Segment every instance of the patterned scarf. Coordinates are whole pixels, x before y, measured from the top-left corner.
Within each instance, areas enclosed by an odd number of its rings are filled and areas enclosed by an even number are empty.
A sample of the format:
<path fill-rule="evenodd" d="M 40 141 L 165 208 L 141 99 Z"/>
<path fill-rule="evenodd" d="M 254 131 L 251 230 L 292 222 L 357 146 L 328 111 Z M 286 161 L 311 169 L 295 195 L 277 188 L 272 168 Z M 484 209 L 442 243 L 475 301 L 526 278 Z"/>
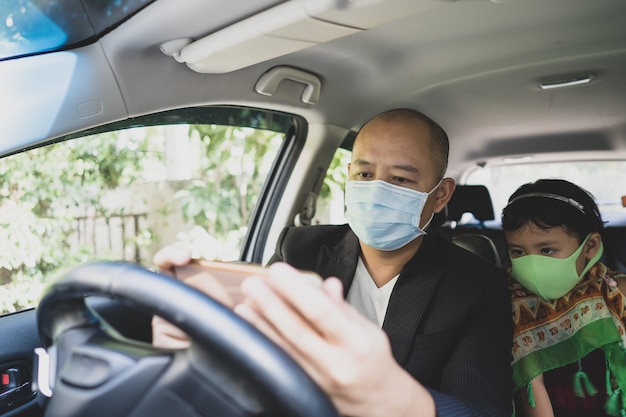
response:
<path fill-rule="evenodd" d="M 513 359 L 514 390 L 529 386 L 530 381 L 541 373 L 578 361 L 595 349 L 602 348 L 606 357 L 608 368 L 612 376 L 611 383 L 607 383 L 607 390 L 613 402 L 613 408 L 621 411 L 626 409 L 626 395 L 619 396 L 620 391 L 626 387 L 626 314 L 626 297 L 616 288 L 607 284 L 619 277 L 626 277 L 626 274 L 610 270 L 603 264 L 597 263 L 590 270 L 582 281 L 566 295 L 554 301 L 546 300 L 530 292 L 511 278 L 510 283 L 514 331 L 513 349 L 512 353 Z"/>

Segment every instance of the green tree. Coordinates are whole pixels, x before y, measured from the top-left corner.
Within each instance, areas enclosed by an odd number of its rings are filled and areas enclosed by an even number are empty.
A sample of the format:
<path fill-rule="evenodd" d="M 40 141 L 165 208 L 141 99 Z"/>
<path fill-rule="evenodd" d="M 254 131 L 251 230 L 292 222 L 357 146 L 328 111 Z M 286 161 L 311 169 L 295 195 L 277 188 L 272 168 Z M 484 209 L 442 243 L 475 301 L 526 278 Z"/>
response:
<path fill-rule="evenodd" d="M 88 260 L 92 253 L 89 247 L 71 247 L 66 240 L 76 229 L 76 218 L 85 213 L 95 216 L 106 217 L 110 215 L 102 204 L 102 197 L 109 191 L 123 185 L 127 185 L 140 178 L 144 170 L 149 143 L 150 130 L 143 136 L 131 137 L 117 132 L 105 133 L 70 141 L 53 144 L 4 158 L 0 162 L 0 230 L 3 236 L 0 242 L 0 285 L 0 312 L 24 308 L 32 304 L 45 280 L 50 274 L 71 264 Z"/>
<path fill-rule="evenodd" d="M 244 231 L 250 216 L 277 151 L 283 140 L 283 134 L 270 131 L 241 127 L 209 125 L 191 125 L 189 132 L 189 137 L 198 137 L 201 144 L 202 163 L 200 169 L 204 175 L 193 181 L 174 196 L 180 202 L 185 218 L 204 228 L 210 235 L 220 239 L 235 230 Z"/>

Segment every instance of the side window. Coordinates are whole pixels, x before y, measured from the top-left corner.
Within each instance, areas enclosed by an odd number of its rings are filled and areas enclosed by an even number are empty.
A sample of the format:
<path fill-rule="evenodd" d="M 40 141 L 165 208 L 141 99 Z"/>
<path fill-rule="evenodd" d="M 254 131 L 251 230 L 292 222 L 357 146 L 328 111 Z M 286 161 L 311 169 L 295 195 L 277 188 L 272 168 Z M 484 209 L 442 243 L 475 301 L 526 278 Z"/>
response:
<path fill-rule="evenodd" d="M 164 245 L 180 242 L 189 245 L 195 255 L 224 260 L 238 260 L 247 228 L 265 181 L 286 138 L 289 120 L 279 123 L 276 114 L 264 122 L 262 113 L 242 118 L 246 125 L 219 124 L 209 120 L 200 124 L 191 116 L 192 123 L 183 122 L 180 115 L 165 117 L 166 123 L 133 123 L 131 127 L 115 126 L 115 130 L 98 132 L 26 151 L 0 159 L 0 228 L 3 237 L 0 242 L 0 315 L 35 306 L 45 282 L 60 270 L 86 261 L 109 259 L 135 261 L 149 266 L 154 253 Z"/>
<path fill-rule="evenodd" d="M 328 169 L 320 193 L 317 204 L 315 217 L 312 222 L 314 224 L 343 224 L 347 222 L 344 215 L 344 189 L 348 176 L 348 167 L 351 157 L 351 151 L 343 148 L 338 148 Z"/>

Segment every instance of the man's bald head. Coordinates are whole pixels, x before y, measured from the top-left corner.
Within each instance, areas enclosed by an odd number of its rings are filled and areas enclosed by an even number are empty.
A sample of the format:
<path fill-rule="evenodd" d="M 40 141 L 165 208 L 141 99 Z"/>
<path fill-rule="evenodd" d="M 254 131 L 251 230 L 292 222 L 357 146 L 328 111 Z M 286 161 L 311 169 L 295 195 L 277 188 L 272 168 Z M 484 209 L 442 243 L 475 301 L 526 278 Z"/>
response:
<path fill-rule="evenodd" d="M 393 109 L 380 114 L 367 121 L 362 127 L 356 137 L 355 142 L 359 139 L 360 133 L 370 128 L 384 124 L 404 124 L 408 126 L 414 125 L 417 133 L 424 124 L 429 132 L 430 146 L 433 152 L 432 153 L 433 162 L 439 179 L 443 178 L 447 169 L 449 153 L 449 141 L 446 132 L 435 122 L 430 118 L 417 110 L 409 109 Z"/>

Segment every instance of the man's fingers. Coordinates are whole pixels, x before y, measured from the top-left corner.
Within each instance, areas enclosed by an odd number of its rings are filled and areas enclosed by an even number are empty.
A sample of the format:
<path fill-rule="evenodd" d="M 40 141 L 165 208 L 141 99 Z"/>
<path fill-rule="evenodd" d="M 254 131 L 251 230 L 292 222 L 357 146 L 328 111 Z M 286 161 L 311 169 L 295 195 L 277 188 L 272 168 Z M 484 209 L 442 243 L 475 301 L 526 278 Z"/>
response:
<path fill-rule="evenodd" d="M 259 328 L 265 333 L 269 327 L 282 346 L 287 345 L 284 349 L 322 386 L 328 386 L 328 376 L 327 368 L 342 360 L 336 354 L 337 346 L 353 343 L 347 331 L 354 332 L 348 327 L 340 330 L 336 328 L 338 322 L 346 322 L 348 312 L 343 311 L 346 304 L 339 304 L 324 293 L 320 287 L 316 287 L 304 282 L 305 296 L 299 299 L 303 302 L 313 297 L 314 292 L 323 306 L 319 312 L 308 312 L 316 318 L 312 320 L 304 317 L 299 309 L 286 300 L 269 285 L 267 278 L 249 278 L 242 284 L 242 290 L 247 297 L 245 303 L 259 315 L 267 325 Z"/>
<path fill-rule="evenodd" d="M 346 322 L 346 314 L 340 312 L 348 306 L 343 297 L 343 292 L 340 281 L 331 279 L 329 283 L 318 286 L 310 284 L 305 275 L 286 264 L 275 264 L 270 267 L 270 276 L 267 280 L 268 285 L 295 310 L 321 334 L 328 338 L 345 338 L 345 329 L 350 327 L 350 323 Z"/>
<path fill-rule="evenodd" d="M 249 306 L 245 304 L 239 304 L 234 307 L 234 312 L 255 327 L 271 340 L 288 353 L 290 354 L 294 353 L 289 346 L 278 334 L 275 329 Z"/>
<path fill-rule="evenodd" d="M 311 327 L 310 323 L 302 316 L 297 308 L 295 308 L 270 286 L 266 278 L 254 277 L 250 277 L 244 281 L 241 287 L 243 293 L 246 297 L 246 304 L 250 307 L 267 322 L 272 323 L 273 329 L 282 338 L 291 344 L 312 346 L 312 349 L 321 348 L 320 337 L 316 329 Z M 321 293 L 320 289 L 316 288 L 312 288 L 313 290 Z"/>
<path fill-rule="evenodd" d="M 183 349 L 190 346 L 190 341 L 186 334 L 177 327 L 158 316 L 153 316 L 152 321 L 153 340 L 152 341 L 153 346 L 160 348 L 173 349 Z"/>
<path fill-rule="evenodd" d="M 224 286 L 210 274 L 206 272 L 201 272 L 185 279 L 184 283 L 199 290 L 215 299 L 225 305 L 232 308 L 235 303 Z"/>
<path fill-rule="evenodd" d="M 343 299 L 343 289 L 340 281 L 335 278 L 330 278 L 320 286 L 312 285 L 302 278 L 302 274 L 287 264 L 274 264 L 270 269 L 270 277 L 245 280 L 242 289 L 247 298 L 247 303 L 268 321 L 279 335 L 299 351 L 300 355 L 314 361 L 321 357 L 332 355 L 331 349 L 335 346 L 351 346 L 358 349 L 368 345 L 368 337 L 380 331 L 379 327 L 363 316 Z"/>
<path fill-rule="evenodd" d="M 343 294 L 343 284 L 337 277 L 331 277 L 324 280 L 322 286 L 323 289 L 326 294 L 337 303 L 341 304 L 346 303 Z"/>
<path fill-rule="evenodd" d="M 323 376 L 317 368 L 312 366 L 312 362 L 308 360 L 283 337 L 279 334 L 273 326 L 269 323 L 251 307 L 245 304 L 239 304 L 234 308 L 234 312 L 254 326 L 283 350 L 297 362 L 307 374 L 313 378 L 320 386 L 324 381 Z"/>
<path fill-rule="evenodd" d="M 153 257 L 153 262 L 163 273 L 168 272 L 172 275 L 173 268 L 177 266 L 186 266 L 191 260 L 191 251 L 186 247 L 182 245 L 171 245 L 163 248 L 156 253 Z"/>

